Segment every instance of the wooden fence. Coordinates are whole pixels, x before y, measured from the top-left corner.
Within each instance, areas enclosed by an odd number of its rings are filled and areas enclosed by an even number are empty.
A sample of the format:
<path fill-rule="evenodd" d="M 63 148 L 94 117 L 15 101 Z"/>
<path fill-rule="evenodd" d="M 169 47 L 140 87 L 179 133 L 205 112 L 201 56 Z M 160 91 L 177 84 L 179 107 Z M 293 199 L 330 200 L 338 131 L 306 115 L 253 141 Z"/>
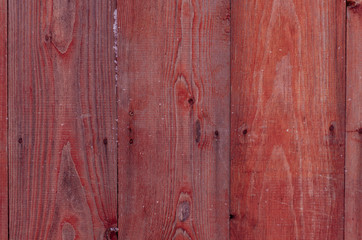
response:
<path fill-rule="evenodd" d="M 0 239 L 129 239 L 133 240 L 190 239 L 211 240 L 236 239 L 362 239 L 362 41 L 362 1 L 356 0 L 194 0 L 0 0 Z"/>

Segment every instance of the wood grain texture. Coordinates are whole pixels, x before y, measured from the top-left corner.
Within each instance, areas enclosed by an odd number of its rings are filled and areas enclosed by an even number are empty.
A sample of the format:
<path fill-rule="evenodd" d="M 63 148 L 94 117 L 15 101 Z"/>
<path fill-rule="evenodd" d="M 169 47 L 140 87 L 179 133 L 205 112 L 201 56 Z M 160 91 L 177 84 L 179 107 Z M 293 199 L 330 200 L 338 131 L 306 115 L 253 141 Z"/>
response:
<path fill-rule="evenodd" d="M 118 75 L 119 118 L 123 120 L 119 122 L 119 239 L 228 239 L 229 209 L 229 152 L 230 50 L 230 16 L 229 1 L 221 0 L 184 0 L 174 1 L 152 0 L 138 0 L 132 1 L 118 0 Z"/>
<path fill-rule="evenodd" d="M 7 145 L 7 0 L 0 0 L 0 239 L 4 240 L 8 239 L 8 168 Z"/>
<path fill-rule="evenodd" d="M 9 176 L 10 239 L 105 239 L 108 227 L 117 226 L 117 191 L 116 102 L 114 58 L 113 12 L 115 8 L 115 2 L 103 0 L 78 1 L 72 0 L 30 0 L 28 1 L 9 1 L 9 156 Z"/>
<path fill-rule="evenodd" d="M 362 152 L 362 48 L 361 44 L 362 34 L 362 2 L 358 1 L 347 1 L 348 8 L 347 13 L 347 74 L 347 95 L 346 97 L 347 101 L 346 128 L 347 132 L 346 139 L 346 161 L 345 206 L 345 240 L 362 239 Z"/>
<path fill-rule="evenodd" d="M 231 213 L 233 217 L 230 224 L 231 239 L 343 239 L 345 116 L 345 2 L 341 0 L 334 1 L 322 0 L 313 1 L 283 0 L 264 0 L 242 1 L 232 0 L 231 86 Z"/>

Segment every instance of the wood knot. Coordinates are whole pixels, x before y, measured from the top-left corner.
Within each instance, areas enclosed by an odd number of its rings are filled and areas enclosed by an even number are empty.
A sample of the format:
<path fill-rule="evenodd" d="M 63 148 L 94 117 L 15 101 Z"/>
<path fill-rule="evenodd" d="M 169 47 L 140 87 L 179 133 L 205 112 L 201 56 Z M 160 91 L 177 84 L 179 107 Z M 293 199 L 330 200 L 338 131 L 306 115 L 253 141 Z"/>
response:
<path fill-rule="evenodd" d="M 193 105 L 195 105 L 197 101 L 196 97 L 198 96 L 198 90 L 196 86 L 192 87 L 191 88 L 191 83 L 189 83 L 184 75 L 180 74 L 177 78 L 176 82 L 174 84 L 174 89 L 175 99 L 177 103 L 177 107 L 182 109 L 186 111 L 183 112 L 185 113 L 189 112 L 187 110 L 193 109 Z"/>
<path fill-rule="evenodd" d="M 362 128 L 360 128 L 356 131 L 360 134 L 362 134 Z"/>
<path fill-rule="evenodd" d="M 104 145 L 107 145 L 108 143 L 108 142 L 107 138 L 104 138 L 103 141 Z"/>
<path fill-rule="evenodd" d="M 179 204 L 177 213 L 178 219 L 182 222 L 186 221 L 189 218 L 191 210 L 189 202 L 185 201 Z"/>
<path fill-rule="evenodd" d="M 18 140 L 18 144 L 19 142 L 20 144 L 23 142 L 22 138 L 19 138 Z"/>

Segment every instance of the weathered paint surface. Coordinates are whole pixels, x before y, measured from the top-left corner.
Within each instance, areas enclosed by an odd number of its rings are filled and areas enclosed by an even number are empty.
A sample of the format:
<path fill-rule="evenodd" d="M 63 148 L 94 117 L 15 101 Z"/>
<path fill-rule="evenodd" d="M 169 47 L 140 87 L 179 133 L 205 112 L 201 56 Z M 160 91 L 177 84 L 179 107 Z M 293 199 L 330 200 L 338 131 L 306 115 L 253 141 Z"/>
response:
<path fill-rule="evenodd" d="M 229 2 L 224 0 L 169 1 L 157 0 L 118 0 L 118 37 L 118 71 L 119 123 L 118 127 L 119 139 L 119 239 L 228 239 L 229 207 L 229 151 L 230 51 L 230 15 Z"/>
<path fill-rule="evenodd" d="M 318 1 L 276 0 L 236 1 L 232 1 L 231 96 L 231 213 L 234 217 L 231 221 L 230 229 L 231 239 L 343 239 L 344 193 L 345 92 L 345 3 L 340 1 L 316 0 Z"/>
<path fill-rule="evenodd" d="M 117 226 L 117 198 L 116 87 L 114 63 L 114 36 L 112 27 L 115 4 L 110 1 L 40 0 L 9 1 L 9 50 L 8 55 L 9 107 L 9 221 L 9 239 L 106 239 L 111 228 Z"/>
<path fill-rule="evenodd" d="M 11 1 L 0 0 L 0 239 L 257 239 L 342 239 L 353 240 L 362 238 L 361 102 L 362 66 L 362 18 L 360 1 L 296 0 L 183 0 L 173 1 L 151 0 L 91 0 L 87 1 L 65 0 L 45 0 Z"/>
<path fill-rule="evenodd" d="M 7 150 L 7 0 L 0 0 L 0 239 L 7 239 L 8 235 L 8 173 Z"/>
<path fill-rule="evenodd" d="M 346 116 L 346 170 L 345 195 L 346 200 L 345 207 L 345 240 L 362 239 L 362 49 L 361 45 L 362 33 L 362 2 L 358 1 L 348 1 L 347 16 L 347 88 L 346 105 L 347 109 Z"/>

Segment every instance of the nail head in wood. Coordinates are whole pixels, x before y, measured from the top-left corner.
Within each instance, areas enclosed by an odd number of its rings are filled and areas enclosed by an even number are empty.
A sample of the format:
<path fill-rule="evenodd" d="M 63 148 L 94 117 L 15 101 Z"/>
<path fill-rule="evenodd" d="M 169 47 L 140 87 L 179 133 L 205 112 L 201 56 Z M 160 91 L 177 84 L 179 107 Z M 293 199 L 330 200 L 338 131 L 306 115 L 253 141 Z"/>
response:
<path fill-rule="evenodd" d="M 189 98 L 188 103 L 191 105 L 195 104 L 194 103 L 194 99 L 193 98 Z"/>

